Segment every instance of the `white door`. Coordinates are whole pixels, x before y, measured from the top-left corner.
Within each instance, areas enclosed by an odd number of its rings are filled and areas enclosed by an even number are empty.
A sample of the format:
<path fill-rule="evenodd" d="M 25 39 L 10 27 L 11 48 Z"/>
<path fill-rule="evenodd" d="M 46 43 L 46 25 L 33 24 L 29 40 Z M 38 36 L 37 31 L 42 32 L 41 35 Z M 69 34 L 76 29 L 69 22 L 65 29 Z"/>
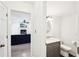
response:
<path fill-rule="evenodd" d="M 6 57 L 7 55 L 7 37 L 6 39 L 7 31 L 7 17 L 6 12 L 7 14 L 7 9 L 0 1 L 0 57 Z"/>

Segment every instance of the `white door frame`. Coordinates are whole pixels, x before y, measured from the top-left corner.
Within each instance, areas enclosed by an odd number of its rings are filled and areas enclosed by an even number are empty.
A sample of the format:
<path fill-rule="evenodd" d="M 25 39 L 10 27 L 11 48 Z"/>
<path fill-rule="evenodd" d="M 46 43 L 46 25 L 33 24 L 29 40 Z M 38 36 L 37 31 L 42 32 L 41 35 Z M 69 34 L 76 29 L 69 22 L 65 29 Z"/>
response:
<path fill-rule="evenodd" d="M 6 17 L 7 15 L 7 25 L 6 23 L 7 27 L 6 31 L 7 29 L 7 31 L 6 35 L 7 33 L 6 37 L 7 47 L 7 57 L 8 55 L 8 9 L 6 5 L 1 1 L 0 2 L 7 10 Z M 5 56 L 4 55 L 4 57 L 5 57 Z"/>
<path fill-rule="evenodd" d="M 11 57 L 11 10 L 12 9 L 8 8 L 8 50 L 7 48 L 8 52 L 8 57 Z"/>
<path fill-rule="evenodd" d="M 8 9 L 8 57 L 11 57 L 11 12 L 12 10 L 19 11 L 21 10 L 17 10 L 9 8 Z M 30 12 L 21 11 L 22 12 L 28 13 Z M 30 13 L 30 14 L 31 14 L 32 13 Z"/>

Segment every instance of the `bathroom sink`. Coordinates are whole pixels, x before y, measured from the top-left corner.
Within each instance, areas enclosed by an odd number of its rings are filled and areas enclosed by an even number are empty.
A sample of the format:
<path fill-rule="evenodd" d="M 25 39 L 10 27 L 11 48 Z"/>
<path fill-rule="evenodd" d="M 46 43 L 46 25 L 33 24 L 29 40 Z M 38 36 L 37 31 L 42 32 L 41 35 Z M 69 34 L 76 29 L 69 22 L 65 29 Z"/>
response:
<path fill-rule="evenodd" d="M 54 43 L 55 42 L 59 42 L 60 40 L 56 38 L 47 38 L 46 40 L 46 44 Z"/>

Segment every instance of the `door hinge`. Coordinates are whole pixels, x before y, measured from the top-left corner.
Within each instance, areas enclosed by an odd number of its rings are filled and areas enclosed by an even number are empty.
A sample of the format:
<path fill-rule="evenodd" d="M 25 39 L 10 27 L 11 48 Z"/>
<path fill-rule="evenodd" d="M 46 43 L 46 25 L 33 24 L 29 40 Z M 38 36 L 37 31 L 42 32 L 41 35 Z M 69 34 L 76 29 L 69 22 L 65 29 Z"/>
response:
<path fill-rule="evenodd" d="M 8 17 L 8 13 L 6 13 L 7 18 Z"/>
<path fill-rule="evenodd" d="M 8 35 L 6 37 L 8 40 Z"/>

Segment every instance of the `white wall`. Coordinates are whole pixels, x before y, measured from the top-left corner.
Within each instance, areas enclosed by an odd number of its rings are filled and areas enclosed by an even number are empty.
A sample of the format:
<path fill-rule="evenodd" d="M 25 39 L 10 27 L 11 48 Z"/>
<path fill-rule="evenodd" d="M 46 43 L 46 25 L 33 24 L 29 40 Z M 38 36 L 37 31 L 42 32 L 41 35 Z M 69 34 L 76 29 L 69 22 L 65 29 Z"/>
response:
<path fill-rule="evenodd" d="M 54 25 L 51 25 L 55 28 L 52 30 L 52 36 L 57 38 L 61 38 L 60 37 L 61 32 L 60 34 L 61 31 L 61 25 L 62 17 L 70 14 L 74 14 L 75 13 L 74 8 L 74 4 L 75 4 L 72 0 L 71 2 L 67 1 L 66 2 L 64 1 L 54 1 L 50 2 L 52 1 L 49 2 L 48 0 L 47 5 L 47 16 L 52 16 L 54 20 Z"/>
<path fill-rule="evenodd" d="M 61 20 L 62 22 L 61 17 L 57 17 L 59 16 L 55 17 L 54 18 L 53 23 L 52 27 L 53 26 L 52 34 L 54 38 L 60 38 L 60 33 L 61 29 L 60 25 L 61 27 Z"/>
<path fill-rule="evenodd" d="M 33 14 L 33 26 L 32 24 L 33 29 L 31 30 L 33 30 L 32 35 L 32 56 L 41 57 L 45 57 L 46 55 L 46 47 L 45 43 L 46 39 L 46 2 L 35 2 L 34 8 L 35 6 Z"/>
<path fill-rule="evenodd" d="M 47 15 L 58 16 L 62 16 L 66 14 L 70 14 L 75 13 L 74 8 L 75 4 L 74 6 L 75 2 L 71 1 L 48 1 L 47 4 Z"/>
<path fill-rule="evenodd" d="M 28 13 L 30 13 L 30 17 L 31 15 L 30 19 L 31 20 L 32 20 L 31 16 L 32 18 L 31 13 L 32 15 L 33 9 L 32 11 L 33 7 L 33 2 L 28 2 L 30 1 L 26 2 L 28 1 L 5 1 L 3 2 L 8 8 L 9 13 L 11 9 L 12 10 L 21 11 Z"/>
<path fill-rule="evenodd" d="M 11 13 L 11 26 L 12 24 L 11 31 L 12 36 L 13 35 L 18 34 L 16 35 L 20 34 L 20 30 L 22 29 L 26 29 L 27 30 L 27 34 L 31 34 L 31 25 L 30 20 L 31 22 L 31 17 L 30 13 L 23 12 L 19 11 L 12 10 Z M 26 25 L 28 26 L 25 28 L 21 28 L 20 25 L 25 19 L 27 23 L 28 22 L 30 23 Z"/>

